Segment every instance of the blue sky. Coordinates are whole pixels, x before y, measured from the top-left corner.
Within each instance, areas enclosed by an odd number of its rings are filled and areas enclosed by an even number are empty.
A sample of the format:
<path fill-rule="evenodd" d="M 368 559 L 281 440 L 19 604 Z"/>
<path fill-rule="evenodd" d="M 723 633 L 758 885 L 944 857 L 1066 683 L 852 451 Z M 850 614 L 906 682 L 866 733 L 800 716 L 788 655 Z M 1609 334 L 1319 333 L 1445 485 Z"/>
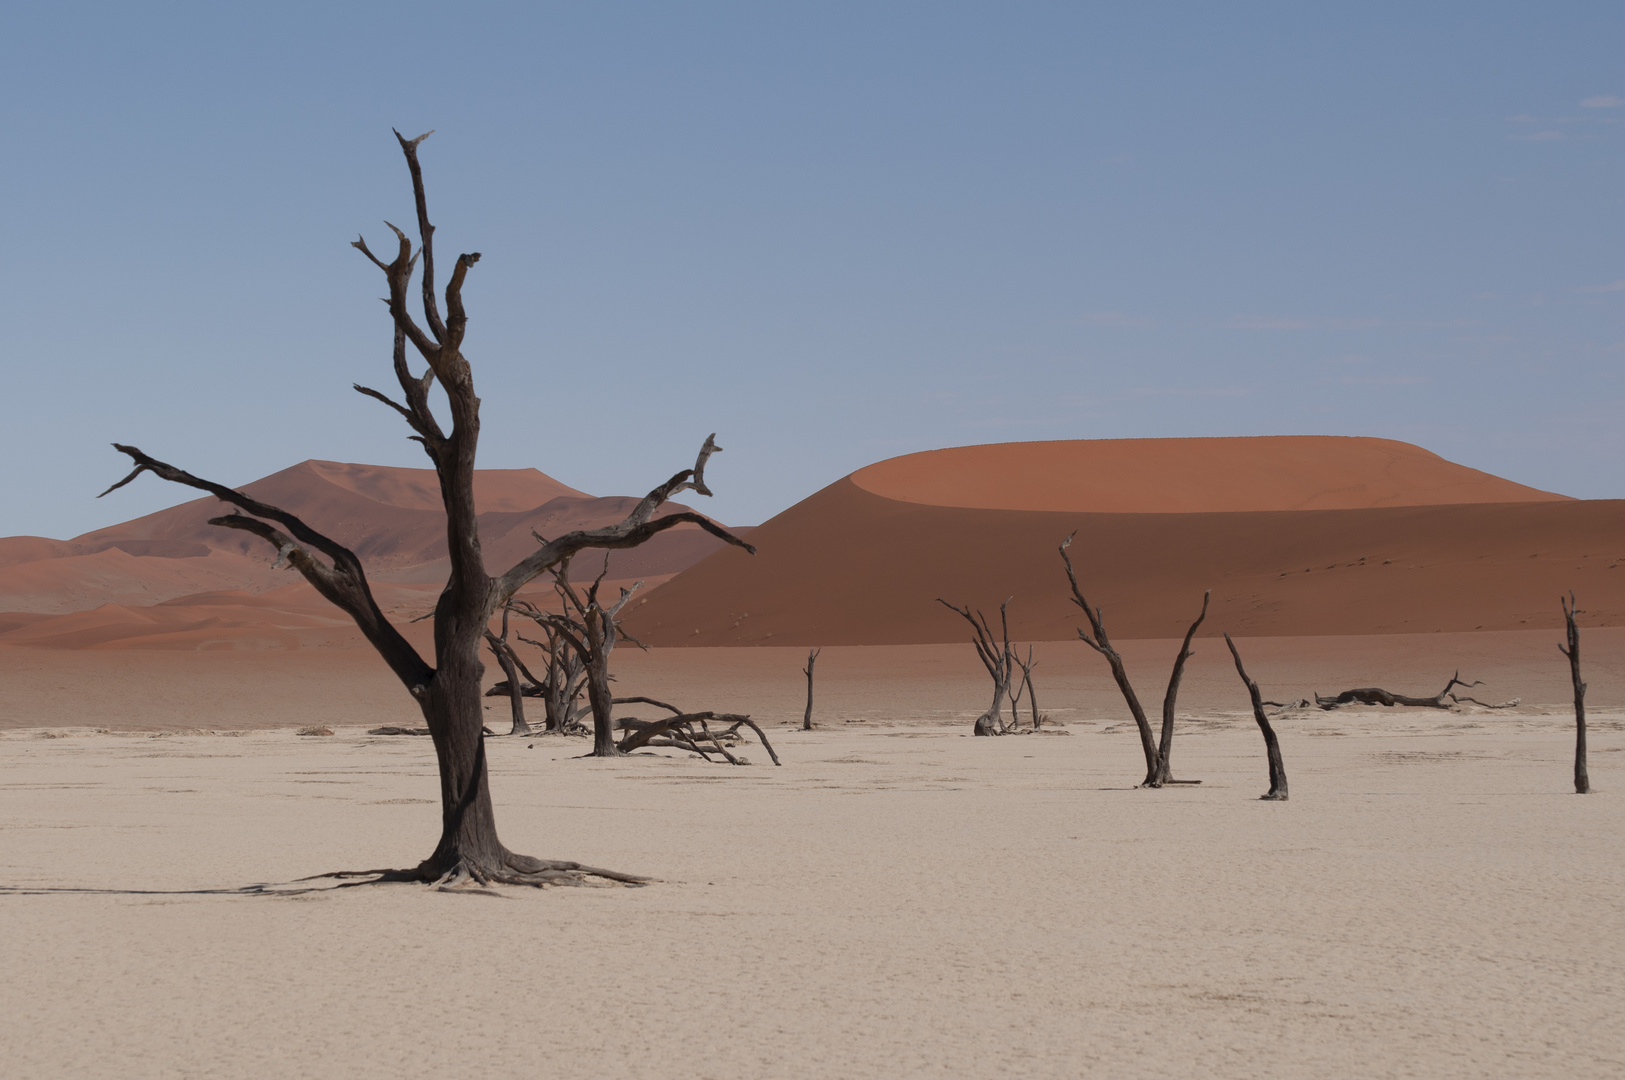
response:
<path fill-rule="evenodd" d="M 387 383 L 389 334 L 380 276 L 348 243 L 411 220 L 409 182 L 389 130 L 438 130 L 422 150 L 441 252 L 482 251 L 468 288 L 470 356 L 484 403 L 483 466 L 534 466 L 592 493 L 640 493 L 686 463 L 708 431 L 720 433 L 709 513 L 755 524 L 860 465 L 917 449 L 1021 439 L 1316 433 L 1396 437 L 1524 483 L 1590 498 L 1625 496 L 1625 5 L 1596 3 L 820 4 L 40 5 L 8 12 L 0 49 L 0 311 L 5 327 L 0 534 L 70 535 L 181 501 L 178 489 L 149 480 L 93 500 L 125 468 L 114 439 L 227 483 L 242 483 L 309 457 L 419 466 L 427 463 L 391 414 L 347 387 Z"/>

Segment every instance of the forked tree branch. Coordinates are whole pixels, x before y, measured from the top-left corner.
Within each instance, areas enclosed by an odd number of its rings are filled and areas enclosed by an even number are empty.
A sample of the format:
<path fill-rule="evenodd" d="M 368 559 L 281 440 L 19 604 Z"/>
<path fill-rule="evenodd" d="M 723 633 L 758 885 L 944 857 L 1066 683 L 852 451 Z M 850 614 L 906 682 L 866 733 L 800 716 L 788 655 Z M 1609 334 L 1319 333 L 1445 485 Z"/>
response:
<path fill-rule="evenodd" d="M 707 437 L 693 469 L 681 471 L 646 495 L 628 516 L 617 524 L 596 529 L 575 531 L 544 542 L 540 548 L 494 581 L 493 604 L 499 606 L 531 580 L 577 552 L 587 548 L 620 549 L 638 546 L 660 532 L 684 523 L 694 524 L 729 544 L 755 554 L 756 548 L 703 515 L 692 511 L 683 511 L 656 518 L 652 514 L 675 495 L 687 490 L 710 494 L 703 481 L 704 466 L 712 454 L 721 451 L 713 435 Z"/>
<path fill-rule="evenodd" d="M 1147 781 L 1154 779 L 1158 772 L 1159 754 L 1144 710 L 1133 688 L 1120 655 L 1112 645 L 1105 629 L 1101 609 L 1090 605 L 1080 588 L 1068 550 L 1076 534 L 1072 533 L 1061 543 L 1060 548 L 1074 603 L 1084 611 L 1093 632 L 1093 637 L 1081 628 L 1076 628 L 1079 639 L 1106 658 L 1114 678 L 1136 724 L 1147 766 Z"/>
<path fill-rule="evenodd" d="M 352 551 L 304 523 L 298 516 L 215 482 L 201 478 L 151 457 L 135 447 L 115 443 L 114 447 L 136 462 L 132 472 L 100 494 L 104 496 L 131 482 L 143 472 L 151 472 L 165 480 L 204 491 L 252 516 L 235 513 L 211 519 L 210 524 L 248 532 L 270 543 L 278 553 L 278 562 L 287 562 L 300 572 L 322 596 L 349 614 L 414 697 L 423 695 L 434 672 L 382 613 L 373 596 L 362 565 Z M 313 548 L 332 560 L 332 566 L 324 563 L 309 551 Z"/>

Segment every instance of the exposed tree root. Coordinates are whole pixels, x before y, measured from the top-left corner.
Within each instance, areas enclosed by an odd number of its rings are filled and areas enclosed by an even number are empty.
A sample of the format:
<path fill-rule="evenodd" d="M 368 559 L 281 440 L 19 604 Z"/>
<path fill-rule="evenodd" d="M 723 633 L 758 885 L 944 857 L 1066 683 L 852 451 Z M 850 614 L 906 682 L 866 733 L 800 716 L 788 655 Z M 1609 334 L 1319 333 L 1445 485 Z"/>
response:
<path fill-rule="evenodd" d="M 642 886 L 654 879 L 590 866 L 570 861 L 544 860 L 508 852 L 497 866 L 482 866 L 464 859 L 430 880 L 433 870 L 427 862 L 419 868 L 419 880 L 426 880 L 439 891 L 453 891 L 475 887 L 486 888 L 500 884 L 541 888 L 554 887 L 589 887 Z"/>
<path fill-rule="evenodd" d="M 464 891 L 488 889 L 495 884 L 536 887 L 637 887 L 651 883 L 656 879 L 586 865 L 572 861 L 546 860 L 504 851 L 495 862 L 475 861 L 465 857 L 446 868 L 437 867 L 430 859 L 413 869 L 386 869 L 332 872 L 299 879 L 297 883 L 325 880 L 341 880 L 341 887 L 393 883 L 427 884 L 440 891 Z"/>

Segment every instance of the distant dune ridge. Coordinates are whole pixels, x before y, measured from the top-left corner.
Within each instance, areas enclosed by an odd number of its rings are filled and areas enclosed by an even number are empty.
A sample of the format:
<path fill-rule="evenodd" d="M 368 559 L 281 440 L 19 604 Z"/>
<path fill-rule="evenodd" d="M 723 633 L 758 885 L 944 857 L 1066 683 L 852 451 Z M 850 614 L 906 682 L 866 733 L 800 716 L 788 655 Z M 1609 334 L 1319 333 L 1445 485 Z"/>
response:
<path fill-rule="evenodd" d="M 1082 614 L 1069 602 L 1057 545 L 1076 530 L 1072 553 L 1090 601 L 1104 608 L 1109 631 L 1119 638 L 1174 637 L 1183 632 L 1210 586 L 1215 600 L 1203 632 L 1254 635 L 1351 634 L 1511 629 L 1559 625 L 1558 593 L 1573 587 L 1593 625 L 1625 622 L 1625 500 L 1581 501 L 1527 487 L 1449 462 L 1417 447 L 1389 440 L 1329 437 L 1264 437 L 1011 443 L 914 454 L 869 466 L 813 495 L 752 532 L 758 555 L 720 551 L 683 572 L 632 610 L 627 625 L 653 645 L 903 644 L 954 641 L 964 636 L 953 615 L 934 603 L 937 596 L 995 611 L 1010 595 L 1013 634 L 1032 641 L 1071 638 Z"/>
<path fill-rule="evenodd" d="M 1413 444 L 1386 439 L 1320 436 L 1268 436 L 1264 437 L 1079 440 L 1011 443 L 962 447 L 905 455 L 860 469 L 849 478 L 862 489 L 892 500 L 944 507 L 1108 513 L 1186 513 L 1309 510 L 1568 500 L 1564 496 L 1538 490 L 1450 462 Z"/>
<path fill-rule="evenodd" d="M 250 630 L 263 642 L 297 645 L 295 631 L 334 627 L 342 630 L 350 624 L 290 571 L 272 568 L 274 553 L 255 537 L 207 524 L 229 508 L 207 497 L 65 541 L 36 537 L 0 538 L 0 643 L 52 644 L 60 647 L 175 646 L 228 640 Z M 288 510 L 357 552 L 389 612 L 391 601 L 413 616 L 426 607 L 423 587 L 438 588 L 446 578 L 445 518 L 434 471 L 309 460 L 244 486 L 243 491 Z M 532 529 L 546 536 L 618 522 L 636 505 L 636 497 L 592 497 L 533 469 L 476 471 L 475 490 L 484 552 L 490 568 L 504 569 L 535 548 Z M 647 546 L 612 556 L 612 577 L 662 580 L 707 554 L 721 543 L 691 524 L 663 533 Z M 659 516 L 687 508 L 673 502 Z M 576 576 L 598 570 L 582 564 Z"/>
<path fill-rule="evenodd" d="M 628 615 L 628 628 L 652 645 L 910 644 L 960 641 L 963 634 L 936 596 L 994 611 L 1010 595 L 1014 635 L 1029 640 L 1070 639 L 1081 614 L 1069 603 L 1056 546 L 1069 532 L 1083 584 L 1118 639 L 1168 637 L 1182 633 L 1210 586 L 1215 600 L 1203 632 L 1285 636 L 1519 629 L 1559 625 L 1556 595 L 1573 587 L 1591 625 L 1625 625 L 1625 501 L 1579 501 L 1459 466 L 1411 444 L 1367 437 L 1261 437 L 1058 441 L 972 446 L 907 455 L 862 468 L 749 532 L 759 554 L 730 550 L 695 526 L 679 526 L 640 549 L 613 554 L 611 579 L 647 578 L 653 587 Z M 354 641 L 355 629 L 252 537 L 206 524 L 223 506 L 207 497 L 66 541 L 34 537 L 0 538 L 0 643 L 67 648 L 299 648 Z M 428 609 L 447 572 L 443 515 L 432 471 L 312 460 L 246 485 L 244 490 L 289 509 L 358 552 L 385 611 L 403 623 Z M 534 548 L 533 537 L 619 521 L 636 502 L 632 497 L 593 498 L 533 469 L 479 471 L 475 492 L 488 566 L 504 568 Z"/>

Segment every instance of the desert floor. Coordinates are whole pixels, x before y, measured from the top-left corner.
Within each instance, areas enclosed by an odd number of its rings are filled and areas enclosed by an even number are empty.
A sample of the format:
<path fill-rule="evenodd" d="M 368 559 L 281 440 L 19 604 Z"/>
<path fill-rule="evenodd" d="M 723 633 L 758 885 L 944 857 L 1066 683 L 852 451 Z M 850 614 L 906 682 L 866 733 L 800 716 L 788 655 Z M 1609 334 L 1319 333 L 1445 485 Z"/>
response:
<path fill-rule="evenodd" d="M 1203 785 L 1142 792 L 1138 743 L 1098 659 L 1074 643 L 1041 646 L 1041 704 L 1066 733 L 977 740 L 965 734 L 985 695 L 967 648 L 828 649 L 819 660 L 820 730 L 796 732 L 803 687 L 796 650 L 674 650 L 626 656 L 624 689 L 757 712 L 785 765 L 714 766 L 667 751 L 609 762 L 579 760 L 580 740 L 498 738 L 488 742 L 499 823 L 511 848 L 656 876 L 651 887 L 446 894 L 406 885 L 300 892 L 294 879 L 326 871 L 412 865 L 432 847 L 439 822 L 428 740 L 366 736 L 367 725 L 413 720 L 403 695 L 355 654 L 0 653 L 7 703 L 0 717 L 0 1038 L 7 1076 L 943 1076 L 1619 1076 L 1625 1069 L 1625 851 L 1625 631 L 1588 630 L 1593 796 L 1571 795 L 1572 714 L 1554 632 L 1241 642 L 1267 697 L 1372 684 L 1431 693 L 1458 663 L 1489 700 L 1523 697 L 1513 711 L 1301 710 L 1278 719 L 1293 800 L 1266 804 L 1261 743 L 1220 642 L 1202 641 L 1188 677 L 1174 771 Z M 1124 647 L 1154 714 L 1174 643 L 1136 642 Z M 333 738 L 294 736 L 296 723 L 329 723 Z"/>

